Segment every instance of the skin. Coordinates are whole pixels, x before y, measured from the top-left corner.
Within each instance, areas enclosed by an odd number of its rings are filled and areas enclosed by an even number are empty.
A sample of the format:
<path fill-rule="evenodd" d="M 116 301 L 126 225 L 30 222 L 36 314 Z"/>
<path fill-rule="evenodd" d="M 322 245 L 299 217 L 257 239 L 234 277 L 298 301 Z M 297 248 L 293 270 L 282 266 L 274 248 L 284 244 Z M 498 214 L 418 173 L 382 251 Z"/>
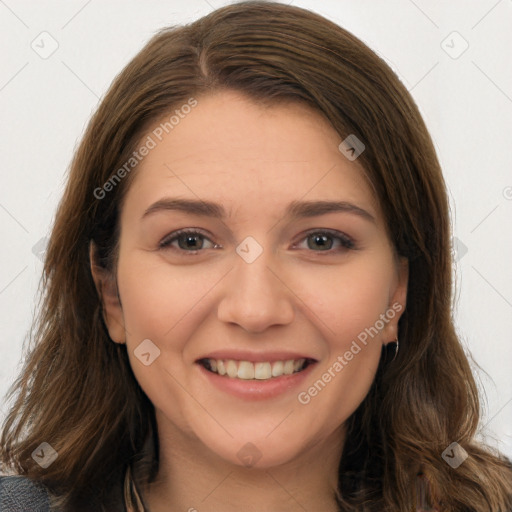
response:
<path fill-rule="evenodd" d="M 198 98 L 198 105 L 140 162 L 122 208 L 117 284 L 93 266 L 93 277 L 102 293 L 107 326 L 113 342 L 126 344 L 134 374 L 155 407 L 160 443 L 160 468 L 157 481 L 142 491 L 151 512 L 195 509 L 199 512 L 245 510 L 272 511 L 337 510 L 334 499 L 338 466 L 345 436 L 345 422 L 367 395 L 376 372 L 383 345 L 397 338 L 398 312 L 306 406 L 298 402 L 297 393 L 308 389 L 351 345 L 354 339 L 396 303 L 405 309 L 408 277 L 408 261 L 395 259 L 379 205 L 357 160 L 351 162 L 337 149 L 342 139 L 319 113 L 295 102 L 265 109 L 236 92 L 225 91 Z M 198 357 L 220 348 L 299 351 L 318 359 L 312 373 L 302 387 L 267 400 L 247 401 L 209 386 L 195 361 Z M 373 215 L 375 223 L 349 212 L 333 212 L 309 218 L 285 218 L 284 209 L 292 200 L 347 200 Z M 169 210 L 142 217 L 147 208 L 164 196 L 214 201 L 223 205 L 229 215 L 224 220 Z M 203 230 L 205 237 L 197 239 L 198 253 L 192 254 L 175 240 L 169 248 L 159 248 L 160 241 L 182 227 Z M 346 249 L 336 237 L 326 239 L 333 247 L 324 251 L 306 231 L 333 229 L 352 237 L 357 249 Z M 249 265 L 234 250 L 249 235 L 264 249 L 261 255 Z M 146 367 L 133 353 L 143 339 L 149 339 L 160 349 L 160 356 Z M 250 441 L 262 456 L 253 467 L 246 467 L 236 453 Z"/>

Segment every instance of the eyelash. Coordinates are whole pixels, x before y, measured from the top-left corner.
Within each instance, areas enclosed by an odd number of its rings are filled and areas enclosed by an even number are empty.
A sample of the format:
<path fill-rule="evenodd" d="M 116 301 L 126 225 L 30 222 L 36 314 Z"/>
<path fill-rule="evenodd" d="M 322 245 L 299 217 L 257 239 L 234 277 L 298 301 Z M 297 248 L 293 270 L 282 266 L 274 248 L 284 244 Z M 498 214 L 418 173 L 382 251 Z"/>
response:
<path fill-rule="evenodd" d="M 350 237 L 338 231 L 329 229 L 308 230 L 300 241 L 301 242 L 313 235 L 326 235 L 334 239 L 339 240 L 341 246 L 337 249 L 330 249 L 318 251 L 311 250 L 312 252 L 332 254 L 344 250 L 357 250 L 354 240 Z M 203 249 L 189 251 L 171 246 L 173 242 L 178 240 L 181 235 L 197 235 L 211 241 L 205 234 L 197 230 L 183 229 L 172 233 L 163 239 L 159 244 L 159 249 L 169 249 L 180 252 L 195 255 L 205 250 Z M 214 243 L 214 248 L 219 246 Z"/>

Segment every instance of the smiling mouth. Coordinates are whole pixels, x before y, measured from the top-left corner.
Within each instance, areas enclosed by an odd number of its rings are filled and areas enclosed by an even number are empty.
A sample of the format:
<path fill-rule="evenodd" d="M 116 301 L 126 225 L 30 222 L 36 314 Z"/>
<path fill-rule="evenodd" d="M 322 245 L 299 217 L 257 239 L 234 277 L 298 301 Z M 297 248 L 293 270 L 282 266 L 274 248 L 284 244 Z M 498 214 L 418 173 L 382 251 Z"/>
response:
<path fill-rule="evenodd" d="M 209 359 L 207 358 L 196 361 L 200 364 L 207 370 L 213 373 L 229 378 L 245 380 L 269 380 L 283 376 L 290 375 L 301 372 L 316 360 L 306 358 L 266 362 L 259 362 L 253 363 L 249 361 L 241 361 L 229 359 Z"/>

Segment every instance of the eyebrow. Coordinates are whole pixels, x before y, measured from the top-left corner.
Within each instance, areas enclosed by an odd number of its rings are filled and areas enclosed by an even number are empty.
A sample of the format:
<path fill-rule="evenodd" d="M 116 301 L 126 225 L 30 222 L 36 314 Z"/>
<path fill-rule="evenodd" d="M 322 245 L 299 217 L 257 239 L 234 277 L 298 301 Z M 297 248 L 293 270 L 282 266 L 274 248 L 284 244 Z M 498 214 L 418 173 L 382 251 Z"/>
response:
<path fill-rule="evenodd" d="M 319 200 L 317 201 L 292 201 L 287 207 L 285 211 L 285 217 L 292 218 L 306 218 L 318 216 L 330 213 L 348 213 L 360 216 L 365 220 L 376 223 L 375 217 L 361 207 L 346 201 L 327 201 Z M 165 211 L 179 211 L 194 215 L 224 219 L 228 216 L 223 206 L 217 203 L 205 200 L 200 200 L 177 198 L 162 198 L 147 208 L 141 217 L 143 219 L 155 213 Z"/>

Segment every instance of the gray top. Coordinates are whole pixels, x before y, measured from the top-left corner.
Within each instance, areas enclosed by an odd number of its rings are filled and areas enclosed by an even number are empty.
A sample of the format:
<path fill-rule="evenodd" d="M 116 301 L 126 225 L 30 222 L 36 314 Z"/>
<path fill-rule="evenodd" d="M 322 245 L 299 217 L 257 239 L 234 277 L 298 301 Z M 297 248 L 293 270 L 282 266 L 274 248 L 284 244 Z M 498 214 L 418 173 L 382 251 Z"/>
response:
<path fill-rule="evenodd" d="M 0 512 L 51 512 L 49 496 L 44 487 L 23 476 L 0 476 Z"/>

